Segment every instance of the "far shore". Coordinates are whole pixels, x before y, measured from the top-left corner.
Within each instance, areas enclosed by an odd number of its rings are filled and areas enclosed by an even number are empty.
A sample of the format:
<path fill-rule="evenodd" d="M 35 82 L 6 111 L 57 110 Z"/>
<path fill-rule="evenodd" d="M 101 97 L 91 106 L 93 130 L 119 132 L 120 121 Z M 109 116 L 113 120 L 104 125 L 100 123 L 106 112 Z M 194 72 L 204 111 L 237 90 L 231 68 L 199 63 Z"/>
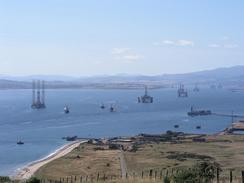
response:
<path fill-rule="evenodd" d="M 32 176 L 33 176 L 36 171 L 43 166 L 48 163 L 63 156 L 64 156 L 69 153 L 74 149 L 80 145 L 82 143 L 88 142 L 83 140 L 78 140 L 73 142 L 64 145 L 64 146 L 57 150 L 53 153 L 52 153 L 48 156 L 44 158 L 31 163 L 28 165 L 20 169 L 14 177 L 13 175 L 13 179 L 18 180 L 24 180 L 28 179 Z"/>

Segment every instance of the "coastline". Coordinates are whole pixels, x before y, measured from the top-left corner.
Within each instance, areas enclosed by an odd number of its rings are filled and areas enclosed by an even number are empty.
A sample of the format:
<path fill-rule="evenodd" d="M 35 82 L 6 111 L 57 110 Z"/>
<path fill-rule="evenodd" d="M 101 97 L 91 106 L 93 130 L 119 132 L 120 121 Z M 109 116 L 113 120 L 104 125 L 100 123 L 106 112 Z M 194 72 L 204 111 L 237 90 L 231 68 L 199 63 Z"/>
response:
<path fill-rule="evenodd" d="M 19 170 L 18 170 L 16 175 L 14 176 L 13 177 L 14 180 L 24 180 L 28 179 L 40 168 L 46 164 L 67 154 L 77 147 L 82 143 L 87 142 L 83 140 L 78 140 L 67 144 L 66 144 L 52 153 L 45 157 L 36 161 L 30 163 Z"/>

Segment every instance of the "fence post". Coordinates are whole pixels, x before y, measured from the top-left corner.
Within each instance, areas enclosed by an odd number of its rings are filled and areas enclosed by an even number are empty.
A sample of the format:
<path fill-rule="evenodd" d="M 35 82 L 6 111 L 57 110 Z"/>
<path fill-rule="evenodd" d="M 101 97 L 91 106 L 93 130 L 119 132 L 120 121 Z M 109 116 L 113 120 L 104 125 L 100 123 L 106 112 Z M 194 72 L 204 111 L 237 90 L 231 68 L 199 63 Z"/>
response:
<path fill-rule="evenodd" d="M 160 172 L 160 180 L 162 180 L 162 169 Z"/>
<path fill-rule="evenodd" d="M 144 172 L 142 171 L 141 177 L 143 180 L 144 174 Z"/>
<path fill-rule="evenodd" d="M 128 179 L 128 173 L 126 171 L 126 179 Z"/>
<path fill-rule="evenodd" d="M 232 170 L 230 170 L 230 183 L 232 183 L 233 180 L 232 175 Z"/>
<path fill-rule="evenodd" d="M 217 168 L 217 183 L 219 183 L 219 168 Z"/>
<path fill-rule="evenodd" d="M 106 176 L 104 172 L 103 180 L 105 181 L 106 180 Z"/>
<path fill-rule="evenodd" d="M 97 177 L 97 182 L 99 180 L 99 176 L 100 176 L 98 172 Z"/>
<path fill-rule="evenodd" d="M 155 180 L 157 177 L 157 171 L 155 171 Z"/>
<path fill-rule="evenodd" d="M 82 183 L 82 175 L 80 178 L 80 183 Z"/>
<path fill-rule="evenodd" d="M 242 171 L 242 183 L 244 183 L 244 171 Z"/>
<path fill-rule="evenodd" d="M 152 168 L 149 172 L 149 176 L 151 180 L 153 171 L 153 169 L 152 171 Z"/>

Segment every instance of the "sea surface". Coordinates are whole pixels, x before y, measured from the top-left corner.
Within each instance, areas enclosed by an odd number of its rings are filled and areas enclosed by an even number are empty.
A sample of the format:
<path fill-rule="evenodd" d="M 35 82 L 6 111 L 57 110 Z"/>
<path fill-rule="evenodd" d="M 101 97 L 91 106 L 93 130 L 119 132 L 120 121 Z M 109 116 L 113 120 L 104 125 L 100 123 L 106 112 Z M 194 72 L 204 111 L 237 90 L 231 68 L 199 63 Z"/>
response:
<path fill-rule="evenodd" d="M 154 97 L 154 104 L 137 104 L 137 97 L 143 95 L 144 91 L 140 90 L 75 90 L 46 90 L 46 102 L 47 108 L 42 110 L 33 110 L 30 107 L 32 101 L 31 90 L 0 90 L 0 175 L 11 175 L 15 174 L 17 169 L 33 161 L 43 158 L 66 143 L 61 137 L 77 135 L 80 137 L 106 137 L 135 135 L 141 133 L 162 133 L 170 130 L 194 133 L 203 133 L 212 134 L 222 130 L 231 124 L 231 117 L 226 117 L 214 116 L 188 117 L 187 114 L 191 106 L 200 109 L 209 109 L 215 112 L 230 114 L 232 110 L 237 114 L 244 114 L 244 93 L 240 92 L 232 92 L 224 89 L 220 90 L 202 89 L 197 93 L 189 91 L 189 98 L 177 98 L 176 89 L 166 89 L 150 90 L 148 93 Z M 70 107 L 70 114 L 64 114 L 63 109 L 66 104 Z M 109 112 L 110 104 L 115 107 L 116 112 Z M 20 146 L 15 143 L 20 139 L 26 143 Z M 107 108 L 103 110 L 99 107 L 103 102 Z M 179 125 L 178 129 L 173 128 L 175 124 Z M 197 124 L 201 126 L 201 129 L 196 129 Z"/>

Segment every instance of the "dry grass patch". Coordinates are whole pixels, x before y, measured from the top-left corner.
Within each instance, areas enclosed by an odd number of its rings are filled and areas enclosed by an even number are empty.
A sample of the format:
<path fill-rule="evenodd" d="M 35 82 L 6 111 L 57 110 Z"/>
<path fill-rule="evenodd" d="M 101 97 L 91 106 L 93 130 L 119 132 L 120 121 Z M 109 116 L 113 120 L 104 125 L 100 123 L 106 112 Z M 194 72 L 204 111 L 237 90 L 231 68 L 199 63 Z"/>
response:
<path fill-rule="evenodd" d="M 99 146 L 86 144 L 82 144 L 77 148 L 70 153 L 63 157 L 53 161 L 42 167 L 37 171 L 35 175 L 40 178 L 43 178 L 55 180 L 59 180 L 60 176 L 62 178 L 68 176 L 76 176 L 97 175 L 98 172 L 101 175 L 105 174 L 111 176 L 116 176 L 120 175 L 120 164 L 118 156 L 119 151 L 115 150 L 109 150 L 107 149 L 103 150 Z"/>

